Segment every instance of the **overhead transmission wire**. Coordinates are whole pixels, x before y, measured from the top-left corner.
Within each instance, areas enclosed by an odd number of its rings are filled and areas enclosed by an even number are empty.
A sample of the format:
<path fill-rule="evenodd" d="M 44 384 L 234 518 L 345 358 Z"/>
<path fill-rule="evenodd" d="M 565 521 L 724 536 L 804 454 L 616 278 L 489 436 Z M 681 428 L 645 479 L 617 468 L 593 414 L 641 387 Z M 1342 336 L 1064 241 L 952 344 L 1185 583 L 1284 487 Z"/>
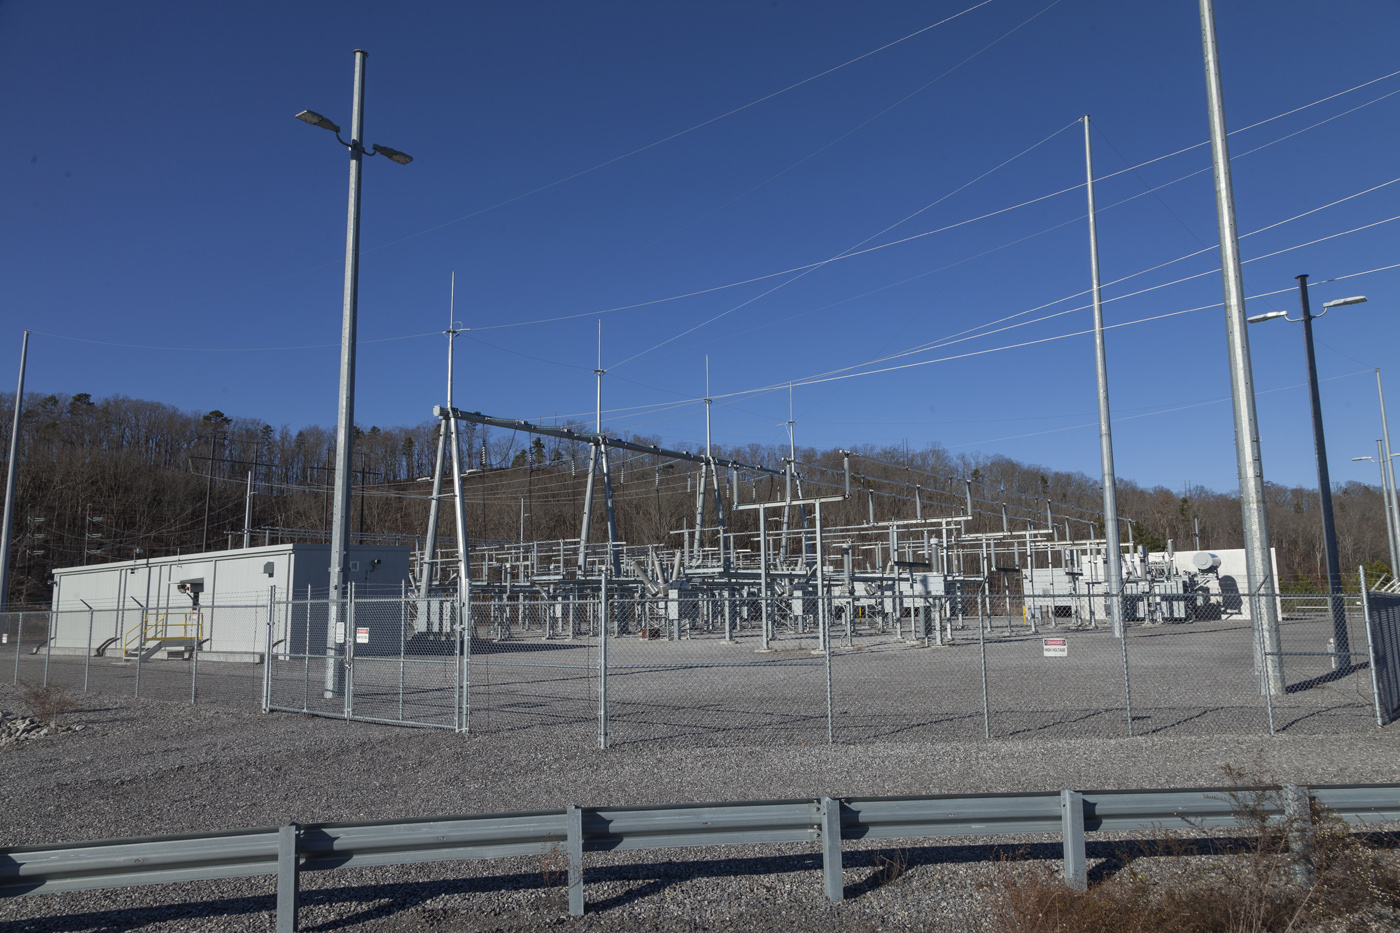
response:
<path fill-rule="evenodd" d="M 837 260 L 853 255 L 855 250 L 869 242 L 900 226 L 968 188 L 1043 145 L 1075 125 L 1077 120 L 1059 129 L 981 174 L 908 215 L 861 240 L 852 246 L 828 259 L 810 266 L 791 278 L 711 318 L 632 356 L 628 357 L 619 363 L 612 364 L 613 368 L 632 361 L 736 311 Z"/>
<path fill-rule="evenodd" d="M 626 305 L 529 321 L 482 325 L 475 327 L 474 331 L 492 330 L 539 325 L 635 309 L 712 293 L 798 272 L 834 261 L 828 259 L 711 287 Z M 170 352 L 278 352 L 338 348 L 340 343 L 303 345 L 246 347 L 185 347 L 129 344 L 33 330 L 37 336 L 112 347 Z M 1081 188 L 1082 184 L 1071 187 L 957 223 L 839 258 L 850 258 L 917 238 L 947 231 L 961 226 L 1044 201 Z M 1302 111 L 1400 74 L 1398 70 L 1229 132 L 1232 136 Z M 1400 93 L 1397 89 L 1273 141 L 1231 156 L 1240 158 L 1364 108 Z M 1095 181 L 1102 181 L 1208 145 L 1206 141 L 1134 164 L 1126 168 L 1097 177 Z M 439 331 L 427 332 L 378 338 L 359 338 L 357 346 L 441 336 Z M 1204 168 L 1100 209 L 1106 210 L 1209 170 Z"/>
<path fill-rule="evenodd" d="M 1114 424 L 1220 404 L 1232 401 L 1230 396 L 1216 398 L 1127 416 L 1114 416 L 1112 420 Z M 949 445 L 950 449 L 1046 435 L 1097 426 L 1099 422 L 1095 421 L 1009 436 L 959 444 Z M 1256 390 L 1256 395 L 1263 395 L 1307 387 L 1306 382 L 1290 385 Z M 1334 381 L 1359 375 L 1370 375 L 1375 371 L 1369 368 L 1363 370 L 1320 378 L 1321 382 Z"/>
<path fill-rule="evenodd" d="M 475 330 L 490 330 L 530 326 L 641 308 L 670 301 L 681 300 L 803 271 L 814 266 L 828 263 L 833 260 L 823 260 L 707 288 L 620 306 L 529 321 L 482 325 Z M 908 238 L 881 245 L 865 252 L 900 244 L 919 237 L 944 232 L 961 226 L 1044 201 L 1083 188 L 1082 183 L 1029 200 Z M 1400 74 L 1397 70 L 1389 74 L 1230 132 L 1230 137 L 1344 95 L 1377 82 Z M 1232 159 L 1248 155 L 1400 93 L 1397 89 L 1344 112 L 1244 152 L 1232 155 Z M 1096 178 L 1100 181 L 1206 146 L 1209 142 L 1205 141 Z M 1211 169 L 1207 167 L 1152 189 L 1157 190 Z M 1142 192 L 1102 209 L 1125 203 L 1150 192 Z M 864 252 L 840 257 L 851 258 Z"/>
<path fill-rule="evenodd" d="M 548 183 L 400 238 L 364 248 L 363 252 L 373 252 L 429 234 L 533 196 L 627 159 L 740 113 L 831 74 L 950 22 L 994 1 L 982 0 L 970 7 L 823 71 L 711 118 L 585 169 L 574 172 Z M 282 275 L 270 280 L 175 307 L 187 307 L 217 298 L 221 298 L 283 282 L 296 277 L 336 266 L 340 260 L 332 260 Z M 436 336 L 432 333 L 417 336 Z"/>
<path fill-rule="evenodd" d="M 989 254 L 1018 244 L 1061 228 L 1070 224 L 1083 220 L 1087 215 L 1082 214 L 1077 217 L 1067 220 L 1059 224 L 1053 225 L 1035 233 L 1029 234 L 1025 236 L 1009 242 L 978 253 L 973 256 L 964 258 L 937 268 L 933 270 L 929 270 L 897 282 L 888 284 L 856 296 L 854 296 L 813 309 L 810 309 L 788 316 L 777 321 L 769 322 L 741 331 L 736 334 L 731 334 L 727 337 L 737 336 L 770 326 L 771 326 L 813 313 L 832 308 L 851 301 L 870 296 L 879 292 L 911 282 L 929 275 L 938 273 L 973 260 L 980 258 Z M 1153 194 L 1165 188 L 1201 174 L 1211 169 L 1207 167 L 1189 173 L 1167 182 L 1147 188 L 1148 189 L 1120 200 L 1106 205 L 1099 209 L 1101 212 L 1106 211 L 1130 202 L 1149 194 Z M 1263 144 L 1257 147 L 1245 151 L 1234 156 L 1233 158 L 1240 158 L 1252 154 L 1290 137 L 1302 132 L 1315 128 L 1338 117 L 1370 105 L 1400 92 L 1400 89 L 1383 95 L 1357 107 L 1343 113 L 1319 122 L 1296 132 L 1272 141 Z M 1167 261 L 1156 266 L 1150 267 L 1112 281 L 1105 283 L 1105 286 L 1110 286 L 1140 275 L 1150 272 L 1168 265 L 1188 259 L 1201 254 L 1209 252 L 1218 248 L 1218 245 L 1207 246 L 1202 249 Z M 1298 112 L 1317 103 L 1324 101 L 1329 100 L 1348 92 L 1341 92 L 1338 94 L 1332 95 L 1317 102 L 1299 107 L 1278 116 L 1269 118 L 1265 120 L 1237 130 L 1234 132 L 1243 132 L 1244 130 L 1263 125 L 1286 115 Z M 1369 192 L 1376 189 L 1387 185 L 1393 183 L 1393 181 L 1384 183 L 1373 188 L 1334 202 L 1328 205 L 1314 209 L 1308 213 L 1312 213 L 1334 205 Z M 1097 178 L 1096 181 L 1100 181 L 1106 178 L 1113 177 L 1117 175 L 1151 163 L 1168 157 L 1170 156 L 1165 156 L 1142 163 L 1135 166 L 1131 166 L 1127 169 Z M 1085 289 L 1072 295 L 1059 300 L 1069 300 L 1075 297 L 1088 294 L 1089 290 Z M 1069 191 L 1075 190 L 1075 188 L 1069 188 L 1058 191 L 1046 196 L 1046 199 L 1051 198 Z M 832 259 L 826 260 L 819 264 L 815 264 L 812 268 L 832 262 L 837 258 L 846 258 L 845 254 L 840 254 Z M 1179 153 L 1190 151 L 1195 148 L 1205 145 L 1205 143 L 1196 145 L 1169 155 L 1181 154 Z M 1022 206 L 1027 206 L 1036 202 L 1032 201 L 1030 202 L 1024 202 L 1020 205 L 1016 205 L 1005 210 L 1013 210 Z M 987 218 L 995 215 L 984 215 L 963 223 L 968 223 Z M 1247 236 L 1255 234 L 1271 228 L 1272 227 L 1265 227 L 1242 236 Z M 1383 80 L 1383 78 L 1378 78 L 1357 87 L 1363 87 L 1376 81 Z M 1019 312 L 1018 314 L 1032 313 L 1040 308 L 1034 308 L 1023 312 Z M 931 204 L 917 212 L 910 217 L 912 217 L 934 205 Z M 526 326 L 524 325 L 515 325 L 492 325 L 492 327 L 519 326 Z M 755 279 L 736 284 L 748 284 L 759 280 Z M 1057 302 L 1052 302 L 1048 304 L 1040 306 L 1041 308 L 1051 306 Z M 934 232 L 946 232 L 946 230 L 952 228 L 942 228 Z M 680 297 L 693 297 L 696 293 L 691 293 Z M 1290 220 L 1297 219 L 1302 216 L 1306 216 L 1307 213 L 1289 219 Z M 737 310 L 745 305 L 740 304 L 737 308 L 730 309 L 730 311 Z M 1286 220 L 1272 226 L 1277 226 L 1290 221 Z M 1383 77 L 1390 77 L 1396 74 L 1400 74 L 1400 72 L 1393 72 L 1392 75 L 1388 75 Z M 999 323 L 999 322 L 990 322 L 986 325 L 981 326 L 991 326 L 992 324 Z M 987 174 L 991 174 L 988 172 L 973 181 L 979 180 Z M 962 333 L 968 333 L 965 331 L 952 336 L 958 336 Z M 593 313 L 607 313 L 605 312 L 590 312 L 590 315 Z M 724 314 L 722 314 L 711 320 L 724 316 Z M 750 299 L 750 301 L 743 304 L 751 303 L 754 299 Z M 624 310 L 622 309 L 607 309 L 610 310 Z M 784 273 L 777 273 L 778 276 Z M 577 315 L 580 316 L 589 316 L 589 315 Z M 693 327 L 691 330 L 698 329 Z M 898 224 L 894 224 L 893 226 L 898 226 Z M 722 288 L 729 286 L 720 286 Z M 758 297 L 763 297 L 763 295 L 759 295 Z M 1084 187 L 1081 185 L 1076 187 Z M 975 327 L 973 330 L 979 329 Z M 998 168 L 1003 167 L 998 165 Z M 934 204 L 939 203 L 934 201 Z M 730 313 L 725 311 L 725 314 Z M 959 191 L 963 189 L 960 187 Z M 1158 199 L 1160 202 L 1160 195 Z M 764 295 L 769 294 L 765 292 Z M 1006 163 L 1002 163 L 1004 166 Z M 683 336 L 683 334 L 677 336 Z"/>
<path fill-rule="evenodd" d="M 431 233 L 548 190 L 657 147 L 752 108 L 893 47 L 961 17 L 994 1 L 982 0 L 977 3 L 945 18 L 830 68 L 687 128 L 536 188 L 423 230 L 374 247 L 380 249 Z"/>
<path fill-rule="evenodd" d="M 988 214 L 952 225 L 912 236 L 907 238 L 890 242 L 864 251 L 854 252 L 854 247 L 850 250 L 848 250 L 829 259 L 811 265 L 806 267 L 802 267 L 804 271 L 785 282 L 748 300 L 733 308 L 718 315 L 703 323 L 689 329 L 661 343 L 640 354 L 629 358 L 623 362 L 628 362 L 638 356 L 643 355 L 666 344 L 679 337 L 692 332 L 734 311 L 746 306 L 759 299 L 765 297 L 773 292 L 808 273 L 839 259 L 852 258 L 850 257 L 861 255 L 865 252 L 869 252 L 890 246 L 897 245 L 908 242 L 912 240 L 942 232 L 946 232 L 954 227 L 961 226 L 982 220 L 996 215 L 994 214 Z M 1258 152 L 1262 150 L 1292 137 L 1316 128 L 1347 114 L 1353 112 L 1371 104 L 1379 101 L 1396 94 L 1400 94 L 1400 89 L 1398 89 L 1352 109 L 1339 114 L 1335 115 L 1304 128 L 1291 133 L 1232 156 L 1232 160 L 1245 157 Z M 1105 206 L 1100 208 L 1100 212 L 1108 210 L 1150 194 L 1154 194 L 1162 189 L 1193 177 L 1195 177 L 1211 170 L 1210 166 L 1205 167 L 1191 172 L 1163 184 L 1151 187 L 1144 191 Z M 1044 200 L 1085 187 L 1081 184 L 1055 192 L 1042 198 L 1031 201 L 1024 202 L 1020 204 L 996 213 L 1004 213 L 1008 211 L 1017 209 L 1021 207 L 1028 206 L 1040 200 Z M 1191 256 L 1197 255 L 1218 248 L 1218 246 L 1209 246 L 1197 252 L 1172 260 L 1167 263 L 1180 261 Z M 1064 223 L 1048 229 L 1042 233 L 1061 227 L 1075 221 L 1071 220 Z M 1075 294 L 1088 294 L 1087 289 Z M 1383 187 L 1387 184 L 1394 183 L 1391 181 L 1376 187 Z M 873 236 L 862 242 L 862 244 L 870 240 L 875 238 Z M 917 212 L 913 216 L 927 209 L 927 207 Z M 1083 219 L 1086 215 L 1081 215 L 1077 219 Z M 895 224 L 886 230 L 891 229 L 899 224 Z M 1123 170 L 1128 172 L 1132 168 Z M 1254 124 L 1254 126 L 1263 125 L 1262 124 Z M 1031 236 L 1041 235 L 1039 234 L 1033 234 Z M 1115 284 L 1111 282 L 1105 284 Z M 1190 148 L 1199 148 L 1199 146 Z M 1307 215 L 1298 215 L 1302 217 Z M 1258 233 L 1263 231 L 1254 231 Z M 1188 149 L 1183 151 L 1191 151 Z M 934 206 L 930 204 L 928 207 Z M 785 273 L 777 273 L 780 275 Z M 1106 177 L 1113 177 L 1111 176 L 1103 176 Z M 1321 210 L 1321 207 L 1316 210 Z M 1283 221 L 1282 224 L 1288 221 Z M 1297 112 L 1296 110 L 1290 112 Z M 1064 132 L 1062 130 L 1057 132 Z M 1362 192 L 1363 194 L 1369 192 Z M 1160 201 L 1160 197 L 1157 199 Z M 879 236 L 880 234 L 874 235 Z"/>
<path fill-rule="evenodd" d="M 1087 292 L 1081 291 L 924 345 L 894 354 L 809 376 L 748 390 L 710 395 L 712 399 L 744 397 L 780 390 L 791 385 L 811 385 L 864 375 L 872 375 L 937 362 L 945 362 L 1004 349 L 1013 349 L 1093 332 L 1082 331 L 949 357 L 874 370 L 849 371 L 884 362 L 1029 325 L 1087 309 L 1087 305 L 1055 312 L 1051 314 L 988 331 L 986 328 L 1072 299 Z M 1400 219 L 1400 214 L 1392 217 L 1308 241 L 1248 259 L 1244 263 L 1255 262 L 1364 230 Z M 1400 181 L 1400 177 L 1245 234 L 1241 238 L 1261 233 Z M 622 408 L 610 410 L 615 418 L 628 412 L 635 412 L 635 416 L 696 404 L 704 401 L 698 398 L 634 408 Z M 1157 290 L 1216 273 L 1219 269 L 1210 269 L 1202 272 L 1106 299 L 1105 304 Z M 1110 329 L 1221 306 L 1222 302 L 1136 320 L 1109 325 Z M 1374 269 L 1310 283 L 1315 285 L 1387 270 L 1396 266 L 1384 266 Z M 1291 288 L 1249 296 L 1254 299 L 1277 295 Z M 1111 281 L 1110 285 L 1135 277 L 1139 272 Z M 1180 260 L 1172 260 L 1143 271 L 1151 271 Z M 1182 258 L 1198 255 L 1203 251 L 1196 251 Z"/>
<path fill-rule="evenodd" d="M 826 151 L 910 100 L 991 48 L 1057 4 L 1061 0 L 1055 0 L 1051 4 L 929 81 L 809 153 L 758 183 L 714 208 L 622 257 L 615 259 L 601 268 L 608 268 L 648 250 L 668 238 L 702 221 L 762 188 Z M 548 294 L 537 297 L 536 302 L 565 290 L 568 286 L 561 286 Z M 589 274 L 595 274 L 602 269 L 594 267 Z M 518 303 L 513 307 L 518 308 L 522 305 Z"/>

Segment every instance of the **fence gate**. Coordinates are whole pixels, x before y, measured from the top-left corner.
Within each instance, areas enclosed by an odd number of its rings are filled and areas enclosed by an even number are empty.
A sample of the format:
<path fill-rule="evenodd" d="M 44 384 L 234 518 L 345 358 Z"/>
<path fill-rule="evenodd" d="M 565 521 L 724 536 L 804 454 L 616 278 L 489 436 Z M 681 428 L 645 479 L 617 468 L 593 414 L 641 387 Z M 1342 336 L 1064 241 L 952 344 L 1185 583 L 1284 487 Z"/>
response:
<path fill-rule="evenodd" d="M 1368 639 L 1378 725 L 1388 724 L 1400 717 L 1400 596 L 1386 593 L 1366 592 Z"/>
<path fill-rule="evenodd" d="M 436 727 L 457 730 L 464 728 L 464 695 L 463 632 L 455 599 L 352 598 L 347 600 L 285 600 L 273 604 L 267 623 L 267 658 L 263 708 L 340 718 Z"/>

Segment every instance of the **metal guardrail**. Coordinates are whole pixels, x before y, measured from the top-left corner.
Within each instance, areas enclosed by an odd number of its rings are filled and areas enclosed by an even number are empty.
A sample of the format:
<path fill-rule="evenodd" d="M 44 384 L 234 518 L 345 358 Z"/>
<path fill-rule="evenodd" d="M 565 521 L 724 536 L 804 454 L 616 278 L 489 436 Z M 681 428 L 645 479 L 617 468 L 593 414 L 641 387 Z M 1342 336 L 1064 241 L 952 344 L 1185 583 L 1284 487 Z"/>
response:
<path fill-rule="evenodd" d="M 164 883 L 277 875 L 277 933 L 295 931 L 300 871 L 551 854 L 566 856 L 570 913 L 584 913 L 583 853 L 718 845 L 821 842 L 825 893 L 832 902 L 843 900 L 841 840 L 996 836 L 1032 833 L 1060 834 L 1063 842 L 1065 882 L 1082 890 L 1086 882 L 1086 832 L 1227 828 L 1239 825 L 1240 795 L 1276 816 L 1309 800 L 1351 823 L 1400 822 L 1400 784 L 1265 788 L 1211 788 L 863 798 L 832 798 L 636 807 L 582 808 L 400 821 L 306 824 L 240 831 L 114 840 L 75 844 L 0 848 L 0 897 Z"/>

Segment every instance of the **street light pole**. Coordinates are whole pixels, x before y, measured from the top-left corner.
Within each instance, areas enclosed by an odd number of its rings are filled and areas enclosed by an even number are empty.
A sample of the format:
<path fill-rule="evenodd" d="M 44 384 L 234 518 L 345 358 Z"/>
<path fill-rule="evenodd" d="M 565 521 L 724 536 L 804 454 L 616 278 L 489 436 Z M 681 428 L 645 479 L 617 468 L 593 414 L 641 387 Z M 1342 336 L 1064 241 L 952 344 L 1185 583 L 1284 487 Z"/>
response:
<path fill-rule="evenodd" d="M 1336 535 L 1317 374 L 1309 297 L 1307 281 L 1308 274 L 1296 276 L 1298 282 L 1308 374 L 1312 422 L 1315 446 L 1324 542 L 1324 553 L 1327 569 L 1327 587 L 1334 631 L 1334 664 L 1350 664 L 1349 640 L 1345 611 L 1341 596 L 1341 582 Z"/>
<path fill-rule="evenodd" d="M 338 412 L 335 456 L 329 576 L 330 603 L 326 649 L 325 698 L 335 696 L 339 686 L 339 666 L 335 660 L 345 639 L 345 623 L 336 602 L 346 597 L 347 584 L 354 417 L 354 398 L 362 157 L 367 154 L 382 155 L 399 164 L 408 164 L 413 159 L 403 152 L 375 144 L 371 152 L 363 146 L 363 106 L 366 51 L 357 49 L 354 53 L 355 60 L 350 141 L 340 139 L 340 128 L 328 118 L 307 109 L 295 115 L 308 124 L 334 132 L 338 140 L 350 150 L 350 162 Z"/>
<path fill-rule="evenodd" d="M 350 164 L 340 369 L 332 515 L 330 582 L 330 599 L 343 599 L 348 568 L 348 541 L 352 471 L 357 318 L 357 305 L 363 126 L 363 104 L 366 51 L 355 50 L 354 86 L 350 135 Z"/>
<path fill-rule="evenodd" d="M 1301 315 L 1297 320 L 1287 317 L 1287 311 L 1277 310 L 1249 317 L 1248 322 L 1252 324 L 1280 318 L 1303 323 L 1311 410 L 1316 455 L 1326 563 L 1328 579 L 1327 586 L 1334 631 L 1334 664 L 1350 663 L 1349 642 L 1344 606 L 1341 597 L 1341 580 L 1329 475 L 1326 453 L 1312 329 L 1313 314 L 1310 309 L 1307 275 L 1298 275 Z M 1324 316 L 1331 308 L 1367 302 L 1365 295 L 1327 301 L 1318 317 Z M 1339 661 L 1345 655 L 1347 662 Z"/>

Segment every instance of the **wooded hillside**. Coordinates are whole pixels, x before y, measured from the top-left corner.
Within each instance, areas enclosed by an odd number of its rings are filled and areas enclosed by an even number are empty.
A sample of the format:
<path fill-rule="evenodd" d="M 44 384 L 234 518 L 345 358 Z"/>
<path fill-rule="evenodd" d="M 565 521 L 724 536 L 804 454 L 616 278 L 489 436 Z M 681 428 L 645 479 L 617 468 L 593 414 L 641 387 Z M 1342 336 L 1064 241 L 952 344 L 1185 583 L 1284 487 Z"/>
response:
<path fill-rule="evenodd" d="M 253 542 L 290 540 L 280 529 L 305 529 L 321 541 L 328 526 L 334 430 L 318 427 L 299 429 L 117 396 L 97 400 L 84 394 L 26 396 L 12 548 L 11 606 L 48 604 L 51 568 L 228 547 L 231 534 L 241 544 L 248 474 L 253 472 Z M 831 525 L 867 522 L 873 506 L 876 521 L 958 513 L 971 480 L 978 513 L 968 531 L 1000 530 L 1004 501 L 1011 530 L 1045 526 L 1043 500 L 1052 500 L 1056 523 L 1076 539 L 1099 533 L 1100 483 L 1081 473 L 1059 472 L 997 456 L 953 455 L 935 444 L 920 450 L 854 448 L 852 500 L 827 513 Z M 462 425 L 464 459 L 468 533 L 472 539 L 519 540 L 531 541 L 578 537 L 587 445 Z M 430 423 L 357 429 L 352 529 L 358 534 L 424 534 L 438 425 Z M 1120 514 L 1134 520 L 1135 541 L 1158 550 L 1170 538 L 1181 549 L 1193 548 L 1197 521 L 1203 548 L 1241 547 L 1241 517 L 1237 496 L 1200 489 L 1143 488 L 1120 477 Z M 694 464 L 614 452 L 619 532 L 628 543 L 680 544 L 679 530 L 694 523 Z M 1317 490 L 1268 486 L 1271 535 L 1284 585 L 1306 589 L 1322 578 L 1323 562 Z M 1342 571 L 1389 558 L 1379 487 L 1352 482 L 1333 490 Z M 838 481 L 842 453 L 797 448 L 809 486 Z M 786 449 L 749 445 L 715 452 L 744 463 L 780 468 Z M 780 480 L 741 474 L 737 487 L 740 501 L 781 497 Z M 0 456 L 8 449 L 14 395 L 0 397 Z M 752 530 L 754 512 L 730 514 L 731 530 Z M 604 539 L 599 507 L 594 539 Z M 441 532 L 451 535 L 450 517 Z"/>

